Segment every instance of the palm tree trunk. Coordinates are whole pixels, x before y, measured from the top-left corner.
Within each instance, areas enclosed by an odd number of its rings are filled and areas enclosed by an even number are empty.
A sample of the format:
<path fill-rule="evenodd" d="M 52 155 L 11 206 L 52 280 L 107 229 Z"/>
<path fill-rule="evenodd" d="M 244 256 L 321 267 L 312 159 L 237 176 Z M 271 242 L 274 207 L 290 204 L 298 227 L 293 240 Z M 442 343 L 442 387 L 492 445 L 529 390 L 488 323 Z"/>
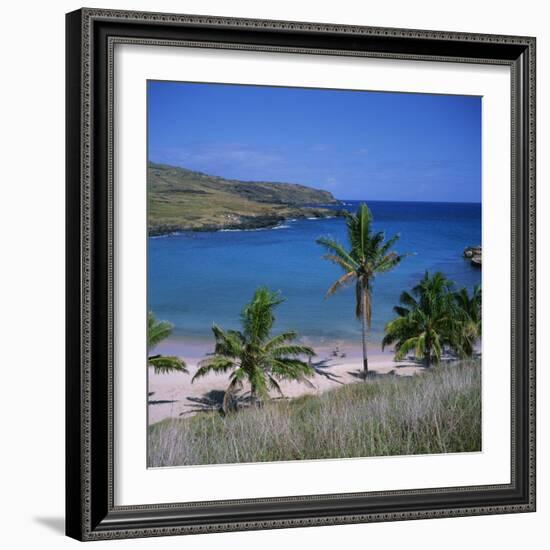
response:
<path fill-rule="evenodd" d="M 254 386 L 251 387 L 250 398 L 250 402 L 253 407 L 257 406 L 258 402 L 257 398 L 257 394 L 256 390 Z"/>
<path fill-rule="evenodd" d="M 367 345 L 367 332 L 368 328 L 367 313 L 367 309 L 366 290 L 363 284 L 361 286 L 361 311 L 362 333 L 362 342 L 363 364 L 363 368 L 365 379 L 368 375 L 369 370 L 368 366 Z"/>
<path fill-rule="evenodd" d="M 427 368 L 431 367 L 431 338 L 428 336 L 425 343 L 424 357 L 426 369 Z"/>

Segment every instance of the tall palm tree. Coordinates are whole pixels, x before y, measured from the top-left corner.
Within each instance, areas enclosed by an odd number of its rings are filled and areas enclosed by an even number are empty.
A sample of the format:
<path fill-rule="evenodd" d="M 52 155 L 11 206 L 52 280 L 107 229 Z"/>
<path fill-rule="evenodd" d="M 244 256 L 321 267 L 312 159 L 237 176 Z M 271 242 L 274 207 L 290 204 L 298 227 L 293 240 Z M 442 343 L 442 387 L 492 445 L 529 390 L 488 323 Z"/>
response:
<path fill-rule="evenodd" d="M 445 347 L 453 344 L 453 335 L 456 328 L 457 308 L 453 292 L 454 283 L 445 277 L 443 273 L 437 272 L 431 277 L 427 271 L 421 281 L 413 288 L 411 293 L 404 291 L 400 297 L 400 306 L 395 306 L 394 310 L 398 317 L 388 323 L 385 328 L 385 335 L 382 342 L 383 349 L 390 344 L 394 344 L 395 356 L 396 360 L 402 360 L 409 352 L 414 351 L 416 359 L 423 360 L 426 366 L 439 363 Z"/>
<path fill-rule="evenodd" d="M 316 242 L 324 247 L 328 251 L 323 257 L 339 266 L 345 273 L 331 285 L 326 294 L 327 298 L 346 286 L 355 283 L 356 299 L 356 305 L 355 310 L 357 318 L 361 320 L 362 326 L 363 367 L 365 378 L 368 374 L 367 335 L 371 325 L 372 309 L 372 292 L 373 282 L 377 274 L 386 272 L 394 268 L 407 254 L 399 254 L 390 250 L 399 238 L 398 234 L 385 241 L 385 232 L 374 232 L 372 226 L 373 218 L 368 206 L 362 202 L 356 214 L 346 213 L 347 234 L 349 243 L 349 250 L 335 240 L 327 237 L 320 237 Z"/>
<path fill-rule="evenodd" d="M 482 312 L 481 308 L 482 300 L 481 286 L 479 284 L 474 287 L 471 297 L 465 287 L 453 294 L 458 308 L 457 317 L 457 327 L 455 333 L 455 340 L 452 346 L 460 357 L 472 357 L 475 351 L 475 344 L 481 337 L 481 316 Z"/>
<path fill-rule="evenodd" d="M 297 336 L 296 332 L 288 331 L 272 337 L 271 331 L 275 321 L 274 309 L 284 301 L 282 297 L 262 286 L 256 290 L 250 303 L 245 306 L 241 313 L 242 331 L 232 330 L 225 331 L 216 325 L 212 328 L 215 339 L 215 350 L 211 355 L 199 363 L 199 368 L 193 377 L 193 381 L 211 372 L 220 373 L 231 371 L 229 386 L 224 397 L 223 410 L 227 411 L 235 392 L 243 388 L 243 382 L 249 382 L 250 388 L 251 404 L 255 405 L 261 400 L 269 398 L 269 390 L 273 389 L 283 396 L 279 383 L 282 379 L 294 380 L 311 384 L 306 378 L 315 373 L 310 364 L 299 358 L 304 356 L 309 359 L 316 353 L 309 347 L 293 343 Z"/>
<path fill-rule="evenodd" d="M 151 310 L 148 314 L 147 337 L 147 342 L 148 354 L 162 341 L 168 337 L 172 333 L 173 325 L 165 321 L 158 321 Z M 174 356 L 166 356 L 158 354 L 154 355 L 148 355 L 148 365 L 154 368 L 155 372 L 159 374 L 175 371 L 183 372 L 187 372 L 187 368 L 185 363 L 181 358 Z"/>

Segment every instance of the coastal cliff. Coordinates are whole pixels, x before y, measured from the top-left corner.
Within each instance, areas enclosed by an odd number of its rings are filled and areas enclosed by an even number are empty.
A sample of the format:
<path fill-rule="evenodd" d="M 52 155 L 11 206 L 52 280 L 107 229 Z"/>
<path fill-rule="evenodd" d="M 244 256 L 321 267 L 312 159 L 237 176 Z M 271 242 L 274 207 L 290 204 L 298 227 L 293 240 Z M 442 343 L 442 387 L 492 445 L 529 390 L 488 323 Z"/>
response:
<path fill-rule="evenodd" d="M 148 231 L 151 236 L 186 230 L 199 231 L 213 231 L 223 229 L 255 229 L 275 226 L 288 219 L 297 218 L 322 218 L 341 215 L 340 211 L 324 206 L 341 204 L 330 192 L 292 183 L 253 182 L 228 179 L 178 167 L 149 163 L 147 179 L 148 193 Z"/>

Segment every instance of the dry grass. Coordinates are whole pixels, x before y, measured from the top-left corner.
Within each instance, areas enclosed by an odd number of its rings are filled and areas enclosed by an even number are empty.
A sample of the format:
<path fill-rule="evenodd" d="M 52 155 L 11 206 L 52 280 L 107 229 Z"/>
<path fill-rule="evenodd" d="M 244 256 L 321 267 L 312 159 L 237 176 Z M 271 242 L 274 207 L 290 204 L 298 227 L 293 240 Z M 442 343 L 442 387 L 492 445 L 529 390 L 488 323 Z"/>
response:
<path fill-rule="evenodd" d="M 271 402 L 262 407 L 246 409 L 224 417 L 216 413 L 202 413 L 192 418 L 165 420 L 149 427 L 149 465 L 153 467 L 187 465 L 359 457 L 481 451 L 481 370 L 479 361 L 469 361 L 441 367 L 413 377 L 380 376 L 363 383 L 352 384 L 317 396 L 306 396 L 290 401 Z"/>

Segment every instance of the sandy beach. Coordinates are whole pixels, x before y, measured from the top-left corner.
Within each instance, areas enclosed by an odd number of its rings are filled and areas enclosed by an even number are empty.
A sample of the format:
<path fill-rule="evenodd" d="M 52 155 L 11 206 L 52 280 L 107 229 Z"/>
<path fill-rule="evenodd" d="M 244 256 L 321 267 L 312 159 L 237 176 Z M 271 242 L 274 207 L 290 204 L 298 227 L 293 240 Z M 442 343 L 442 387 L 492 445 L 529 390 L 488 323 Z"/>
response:
<path fill-rule="evenodd" d="M 217 409 L 223 398 L 223 394 L 229 383 L 229 373 L 221 375 L 211 374 L 192 382 L 192 378 L 196 371 L 198 362 L 211 350 L 211 345 L 204 343 L 182 343 L 174 340 L 165 342 L 157 350 L 164 354 L 176 355 L 184 357 L 190 374 L 181 373 L 157 374 L 150 367 L 148 382 L 148 414 L 149 424 L 153 424 L 167 418 L 186 418 L 199 412 Z M 286 381 L 281 382 L 281 388 L 286 398 L 293 398 L 307 394 L 319 394 L 339 387 L 346 384 L 361 382 L 362 366 L 361 348 L 337 343 L 330 346 L 315 347 L 317 355 L 311 363 L 316 372 L 310 379 L 312 386 L 302 383 Z M 386 374 L 392 372 L 397 376 L 410 376 L 422 371 L 423 367 L 408 361 L 395 362 L 391 350 L 382 352 L 379 345 L 372 344 L 369 350 L 369 368 L 373 373 Z M 280 397 L 275 391 L 272 397 Z"/>

